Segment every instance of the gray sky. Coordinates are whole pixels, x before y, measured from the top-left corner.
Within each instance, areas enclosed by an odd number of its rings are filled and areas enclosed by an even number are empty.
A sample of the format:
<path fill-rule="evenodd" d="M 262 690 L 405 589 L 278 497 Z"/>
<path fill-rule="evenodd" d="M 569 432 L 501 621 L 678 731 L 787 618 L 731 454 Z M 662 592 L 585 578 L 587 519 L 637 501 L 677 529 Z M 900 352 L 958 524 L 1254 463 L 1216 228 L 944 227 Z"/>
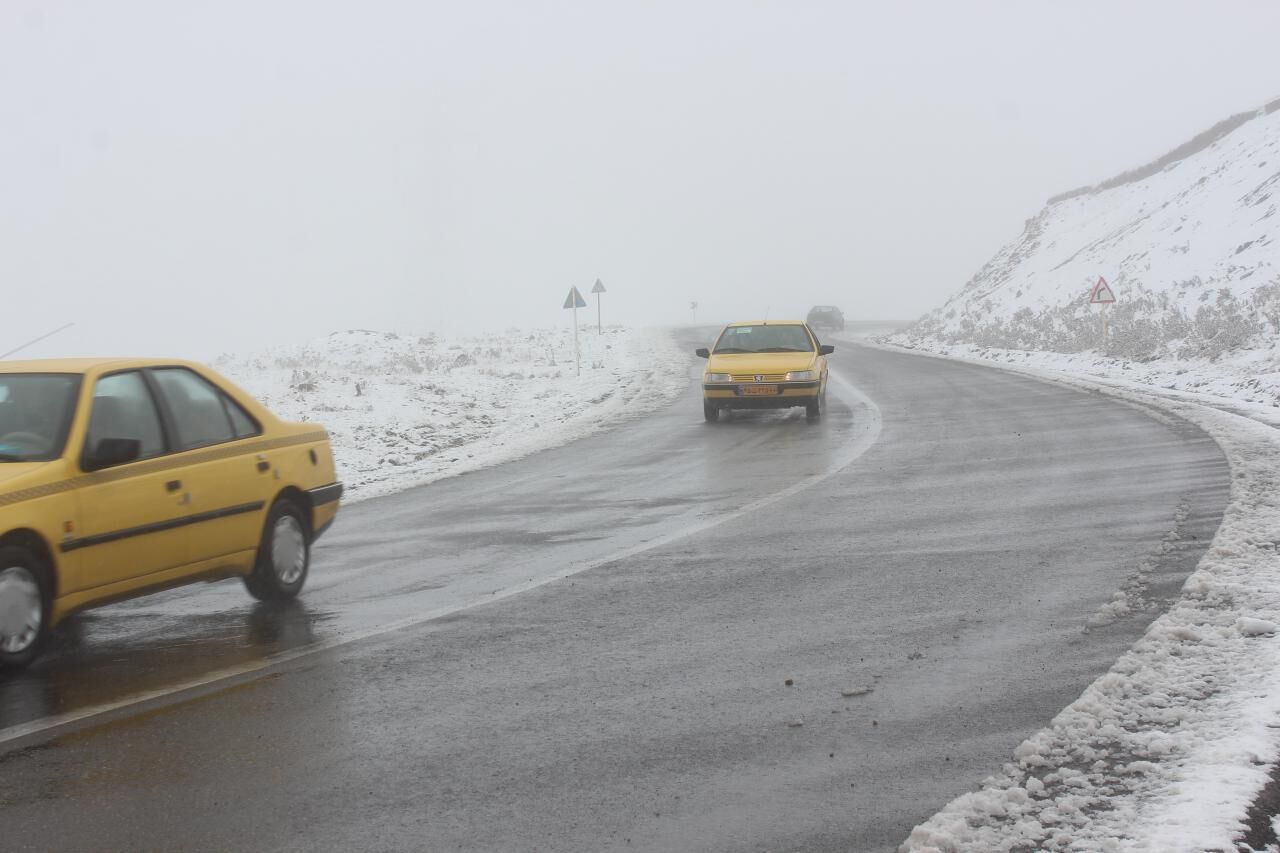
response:
<path fill-rule="evenodd" d="M 853 317 L 911 318 L 933 307 L 964 283 L 1054 193 L 1103 179 L 1154 157 L 1221 119 L 1280 95 L 1279 2 L 560 3 L 280 2 L 76 2 L 0 0 L 0 276 L 10 308 L 0 326 L 0 351 L 70 320 L 77 326 L 23 354 L 168 354 L 208 358 L 222 351 L 296 342 L 341 328 L 376 328 L 412 333 L 564 324 L 567 287 L 605 281 L 607 319 L 638 323 L 683 322 L 694 299 L 706 321 L 803 314 L 813 302 L 836 303 Z"/>

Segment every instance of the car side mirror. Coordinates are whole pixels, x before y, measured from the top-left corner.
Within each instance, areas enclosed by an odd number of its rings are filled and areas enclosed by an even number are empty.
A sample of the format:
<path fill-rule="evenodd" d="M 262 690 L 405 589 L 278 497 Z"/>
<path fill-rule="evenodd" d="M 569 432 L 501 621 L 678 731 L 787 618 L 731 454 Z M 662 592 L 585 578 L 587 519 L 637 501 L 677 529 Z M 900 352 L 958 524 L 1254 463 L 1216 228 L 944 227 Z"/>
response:
<path fill-rule="evenodd" d="M 86 460 L 85 468 L 89 471 L 94 471 L 134 461 L 141 457 L 141 441 L 137 439 L 117 438 L 103 438 L 92 448 Z"/>
<path fill-rule="evenodd" d="M 695 355 L 701 358 L 709 359 L 710 353 L 707 348 L 699 348 L 695 350 Z"/>
<path fill-rule="evenodd" d="M 835 347 L 832 345 L 820 345 L 819 350 L 819 355 L 827 355 L 832 353 L 835 351 Z"/>

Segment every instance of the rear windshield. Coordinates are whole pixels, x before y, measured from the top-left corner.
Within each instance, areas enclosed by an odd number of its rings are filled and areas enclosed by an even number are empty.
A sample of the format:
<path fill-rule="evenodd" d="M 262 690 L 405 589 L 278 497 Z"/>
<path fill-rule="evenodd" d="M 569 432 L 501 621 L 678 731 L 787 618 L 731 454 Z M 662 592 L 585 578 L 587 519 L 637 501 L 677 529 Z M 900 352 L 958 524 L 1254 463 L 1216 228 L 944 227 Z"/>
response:
<path fill-rule="evenodd" d="M 67 438 L 81 380 L 78 374 L 0 374 L 0 463 L 47 461 L 61 456 Z"/>
<path fill-rule="evenodd" d="M 722 333 L 713 351 L 718 354 L 783 352 L 812 352 L 814 348 L 812 340 L 804 327 L 799 325 L 760 325 L 727 327 Z"/>

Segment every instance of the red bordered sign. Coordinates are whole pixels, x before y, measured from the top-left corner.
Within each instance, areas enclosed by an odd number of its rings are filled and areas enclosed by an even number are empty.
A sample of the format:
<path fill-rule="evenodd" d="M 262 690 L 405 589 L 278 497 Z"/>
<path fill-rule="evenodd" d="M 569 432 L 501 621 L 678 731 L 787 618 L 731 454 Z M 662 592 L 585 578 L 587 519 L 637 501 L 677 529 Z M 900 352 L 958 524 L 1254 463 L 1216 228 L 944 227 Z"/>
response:
<path fill-rule="evenodd" d="M 1092 304 L 1110 304 L 1116 302 L 1116 298 L 1111 288 L 1104 278 L 1100 277 L 1092 289 L 1089 301 Z"/>

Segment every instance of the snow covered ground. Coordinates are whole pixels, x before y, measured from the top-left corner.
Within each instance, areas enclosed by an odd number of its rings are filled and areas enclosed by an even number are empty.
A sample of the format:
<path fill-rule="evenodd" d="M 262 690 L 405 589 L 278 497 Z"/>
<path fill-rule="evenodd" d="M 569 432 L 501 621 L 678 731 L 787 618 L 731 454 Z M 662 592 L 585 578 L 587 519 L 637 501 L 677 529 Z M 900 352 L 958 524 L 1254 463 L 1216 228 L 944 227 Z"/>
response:
<path fill-rule="evenodd" d="M 320 422 L 329 430 L 339 472 L 348 489 L 345 500 L 361 500 L 518 458 L 581 437 L 666 404 L 687 387 L 692 355 L 678 350 L 668 332 L 607 327 L 601 336 L 593 328 L 580 332 L 582 375 L 575 373 L 573 329 L 517 330 L 481 337 L 421 337 L 369 331 L 340 331 L 308 344 L 244 356 L 222 356 L 214 366 L 286 420 Z"/>

